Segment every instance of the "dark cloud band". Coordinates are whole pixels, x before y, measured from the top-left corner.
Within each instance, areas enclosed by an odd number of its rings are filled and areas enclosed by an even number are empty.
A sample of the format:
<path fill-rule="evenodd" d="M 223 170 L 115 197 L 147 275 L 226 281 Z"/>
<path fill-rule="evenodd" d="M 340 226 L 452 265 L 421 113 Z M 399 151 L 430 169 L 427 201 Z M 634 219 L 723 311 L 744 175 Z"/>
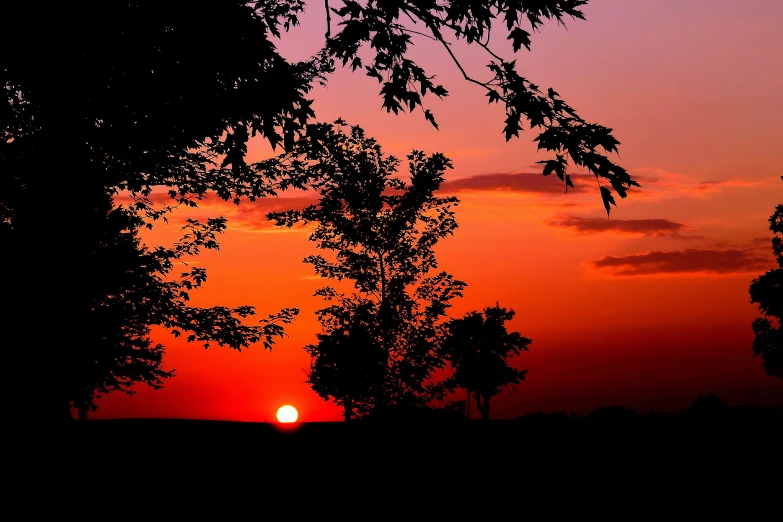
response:
<path fill-rule="evenodd" d="M 769 268 L 772 263 L 770 258 L 759 254 L 753 250 L 739 250 L 735 249 L 715 250 L 686 249 L 684 250 L 663 252 L 658 251 L 626 256 L 605 256 L 591 263 L 595 268 L 609 270 L 618 275 L 634 276 L 639 275 L 696 273 L 731 274 L 763 271 Z"/>
<path fill-rule="evenodd" d="M 553 220 L 547 223 L 551 226 L 571 229 L 580 234 L 594 234 L 604 232 L 612 232 L 660 237 L 665 236 L 671 237 L 678 236 L 687 229 L 686 225 L 665 219 L 642 219 L 624 220 L 601 218 L 590 218 L 567 215 Z"/>
<path fill-rule="evenodd" d="M 478 175 L 444 182 L 441 186 L 441 192 L 449 193 L 468 192 L 478 192 L 482 191 L 491 192 L 497 191 L 540 194 L 564 194 L 566 185 L 554 175 L 544 176 L 539 173 L 507 173 L 505 174 L 490 174 Z M 592 183 L 595 184 L 595 177 L 588 174 L 571 174 L 575 187 L 567 192 L 586 192 L 587 188 L 584 182 L 592 179 Z"/>

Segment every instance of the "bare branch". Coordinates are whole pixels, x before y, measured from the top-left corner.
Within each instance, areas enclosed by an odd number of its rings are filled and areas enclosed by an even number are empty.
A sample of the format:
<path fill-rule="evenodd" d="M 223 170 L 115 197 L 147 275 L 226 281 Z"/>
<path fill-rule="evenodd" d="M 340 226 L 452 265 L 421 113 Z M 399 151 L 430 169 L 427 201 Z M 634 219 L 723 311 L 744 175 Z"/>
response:
<path fill-rule="evenodd" d="M 329 0 L 324 0 L 324 2 L 326 13 L 326 23 L 327 27 L 325 37 L 328 41 L 331 37 L 331 11 L 329 3 Z"/>
<path fill-rule="evenodd" d="M 489 82 L 482 82 L 469 76 L 464 68 L 450 47 L 449 43 L 445 41 L 437 25 L 445 25 L 442 20 L 438 19 L 438 23 L 434 23 L 432 15 L 423 12 L 411 6 L 406 6 L 403 10 L 405 13 L 409 9 L 421 20 L 426 24 L 432 32 L 434 39 L 440 42 L 444 47 L 450 56 L 452 60 L 461 72 L 465 80 L 483 87 L 489 91 L 494 90 L 489 86 Z"/>
<path fill-rule="evenodd" d="M 438 40 L 431 35 L 421 32 L 404 27 L 406 26 L 399 25 L 395 25 L 394 28 L 408 33 L 414 34 L 425 37 L 434 41 Z"/>

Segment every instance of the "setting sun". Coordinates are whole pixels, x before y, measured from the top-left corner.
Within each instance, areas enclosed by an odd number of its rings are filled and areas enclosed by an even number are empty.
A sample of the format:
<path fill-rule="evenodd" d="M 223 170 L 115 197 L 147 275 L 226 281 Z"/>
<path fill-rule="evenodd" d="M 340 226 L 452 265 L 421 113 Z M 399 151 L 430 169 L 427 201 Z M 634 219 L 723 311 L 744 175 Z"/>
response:
<path fill-rule="evenodd" d="M 293 406 L 289 405 L 285 405 L 279 408 L 276 415 L 278 422 L 283 423 L 295 423 L 298 418 L 298 411 Z"/>

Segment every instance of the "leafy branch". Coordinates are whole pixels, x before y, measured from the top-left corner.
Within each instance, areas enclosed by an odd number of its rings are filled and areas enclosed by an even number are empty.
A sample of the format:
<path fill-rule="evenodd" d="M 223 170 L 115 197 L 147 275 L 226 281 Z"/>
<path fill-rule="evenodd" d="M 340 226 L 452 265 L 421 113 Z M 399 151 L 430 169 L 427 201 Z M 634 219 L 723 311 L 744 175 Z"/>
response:
<path fill-rule="evenodd" d="M 625 170 L 606 156 L 618 152 L 619 141 L 612 135 L 612 129 L 587 122 L 551 88 L 544 90 L 519 74 L 516 69 L 516 62 L 503 59 L 489 47 L 492 22 L 502 18 L 514 52 L 531 47 L 531 35 L 548 19 L 565 26 L 565 17 L 583 19 L 582 7 L 586 0 L 542 0 L 532 3 L 519 0 L 495 0 L 484 2 L 437 1 L 433 0 L 369 1 L 362 5 L 355 1 L 345 0 L 341 8 L 331 11 L 342 19 L 340 33 L 327 39 L 327 52 L 355 70 L 364 65 L 357 53 L 364 44 L 374 50 L 374 62 L 364 66 L 367 75 L 376 78 L 382 86 L 383 107 L 389 112 L 411 111 L 422 104 L 422 97 L 430 91 L 440 98 L 449 95 L 445 88 L 432 82 L 433 78 L 407 56 L 412 34 L 423 34 L 397 22 L 403 14 L 415 24 L 421 21 L 430 33 L 426 35 L 440 43 L 465 80 L 484 88 L 489 103 L 502 103 L 507 114 L 503 131 L 507 142 L 524 130 L 522 120 L 526 119 L 531 129 L 541 129 L 537 137 L 538 149 L 554 153 L 554 158 L 542 161 L 544 175 L 555 173 L 567 188 L 573 188 L 572 178 L 567 172 L 570 165 L 585 167 L 599 179 L 599 192 L 608 215 L 615 202 L 613 193 L 625 198 L 630 187 L 641 187 Z M 485 82 L 470 75 L 445 37 L 446 31 L 456 39 L 480 46 L 492 60 L 487 65 L 493 77 Z M 424 109 L 425 119 L 438 128 L 430 109 Z M 610 188 L 600 185 L 600 178 L 607 180 Z M 523 22 L 529 24 L 530 30 L 522 27 Z"/>

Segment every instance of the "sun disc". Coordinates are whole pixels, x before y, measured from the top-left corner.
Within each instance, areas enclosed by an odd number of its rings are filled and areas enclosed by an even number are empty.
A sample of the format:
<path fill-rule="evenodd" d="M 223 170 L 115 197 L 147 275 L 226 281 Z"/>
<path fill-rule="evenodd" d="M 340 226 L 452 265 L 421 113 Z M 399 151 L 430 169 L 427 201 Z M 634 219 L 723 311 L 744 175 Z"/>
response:
<path fill-rule="evenodd" d="M 290 405 L 284 405 L 278 409 L 276 414 L 278 422 L 283 423 L 292 423 L 296 422 L 298 418 L 298 414 L 297 409 Z"/>

